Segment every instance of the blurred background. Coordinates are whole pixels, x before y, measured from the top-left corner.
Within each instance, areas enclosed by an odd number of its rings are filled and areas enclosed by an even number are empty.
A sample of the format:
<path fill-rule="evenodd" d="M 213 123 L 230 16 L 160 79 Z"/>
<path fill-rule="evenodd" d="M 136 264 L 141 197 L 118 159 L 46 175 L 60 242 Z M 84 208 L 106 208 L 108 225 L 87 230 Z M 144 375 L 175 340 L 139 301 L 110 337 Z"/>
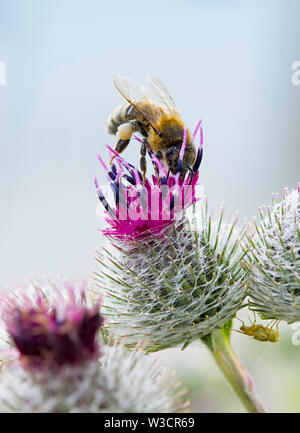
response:
<path fill-rule="evenodd" d="M 115 144 L 115 138 L 107 134 L 105 125 L 108 115 L 123 100 L 112 84 L 112 76 L 118 73 L 142 82 L 147 72 L 158 76 L 166 85 L 176 102 L 187 125 L 193 128 L 199 119 L 203 118 L 205 146 L 200 180 L 210 201 L 217 204 L 222 201 L 241 213 L 241 219 L 257 214 L 257 206 L 270 201 L 270 193 L 295 186 L 300 179 L 299 167 L 300 157 L 299 141 L 300 87 L 291 83 L 292 63 L 300 59 L 300 2 L 296 0 L 183 0 L 141 2 L 137 1 L 63 0 L 0 0 L 0 122 L 0 192 L 1 196 L 0 231 L 0 290 L 32 273 L 81 277 L 94 267 L 94 248 L 101 243 L 95 209 L 97 203 L 93 183 L 94 174 L 104 183 L 105 177 L 96 157 L 106 143 Z M 299 347 L 291 345 L 291 329 L 283 326 L 281 342 L 276 344 L 258 342 L 238 334 L 234 335 L 235 345 L 256 380 L 258 390 L 271 411 L 298 411 L 300 407 Z M 166 351 L 162 355 L 166 362 L 177 369 L 181 381 L 189 387 L 193 411 L 243 411 L 242 407 L 230 390 L 204 349 L 196 345 L 184 351 Z M 138 149 L 133 142 L 123 155 L 132 163 L 138 160 Z"/>

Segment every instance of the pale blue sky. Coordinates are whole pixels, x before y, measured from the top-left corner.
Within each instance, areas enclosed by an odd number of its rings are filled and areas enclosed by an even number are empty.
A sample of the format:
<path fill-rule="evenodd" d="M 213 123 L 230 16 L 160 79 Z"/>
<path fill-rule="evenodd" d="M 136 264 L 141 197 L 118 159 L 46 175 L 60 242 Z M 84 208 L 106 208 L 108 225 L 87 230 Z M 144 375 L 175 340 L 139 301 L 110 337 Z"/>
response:
<path fill-rule="evenodd" d="M 1 211 L 0 232 L 0 288 L 33 272 L 54 275 L 58 272 L 69 275 L 82 276 L 93 264 L 93 249 L 100 243 L 95 212 L 96 200 L 92 179 L 95 173 L 104 182 L 104 176 L 95 156 L 104 143 L 114 144 L 116 140 L 105 132 L 106 118 L 122 99 L 112 85 L 112 74 L 119 73 L 141 81 L 148 72 L 157 75 L 169 88 L 187 124 L 192 128 L 199 118 L 203 119 L 205 139 L 204 159 L 200 175 L 208 197 L 216 203 L 224 201 L 245 216 L 254 214 L 258 205 L 268 202 L 271 192 L 294 186 L 300 180 L 299 165 L 300 154 L 299 143 L 300 88 L 291 85 L 291 64 L 300 58 L 300 2 L 296 0 L 260 0 L 230 1 L 223 0 L 127 2 L 117 0 L 109 2 L 90 0 L 0 0 L 0 60 L 6 63 L 7 86 L 0 86 L 0 141 L 1 149 L 0 172 Z M 138 148 L 131 144 L 124 155 L 132 161 L 138 160 Z"/>

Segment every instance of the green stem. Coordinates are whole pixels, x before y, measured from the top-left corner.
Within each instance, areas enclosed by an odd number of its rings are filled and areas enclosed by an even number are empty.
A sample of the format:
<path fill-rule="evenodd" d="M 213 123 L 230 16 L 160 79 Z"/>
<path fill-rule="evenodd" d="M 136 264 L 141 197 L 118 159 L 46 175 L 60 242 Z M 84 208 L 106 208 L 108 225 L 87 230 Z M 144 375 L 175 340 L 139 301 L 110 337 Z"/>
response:
<path fill-rule="evenodd" d="M 253 381 L 249 374 L 236 355 L 233 351 L 229 339 L 229 334 L 223 329 L 214 330 L 209 336 L 202 338 L 202 340 L 210 350 L 217 364 L 244 405 L 247 411 L 253 413 L 264 413 L 266 411 L 259 399 L 255 394 Z"/>

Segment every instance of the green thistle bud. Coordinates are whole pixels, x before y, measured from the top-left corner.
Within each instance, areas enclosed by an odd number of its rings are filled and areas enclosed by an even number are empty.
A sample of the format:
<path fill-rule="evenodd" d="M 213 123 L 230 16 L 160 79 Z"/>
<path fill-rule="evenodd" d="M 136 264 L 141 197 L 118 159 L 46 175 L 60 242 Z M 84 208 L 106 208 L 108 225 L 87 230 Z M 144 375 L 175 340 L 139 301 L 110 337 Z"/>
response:
<path fill-rule="evenodd" d="M 289 191 L 285 188 L 282 201 L 274 194 L 273 203 L 268 209 L 260 208 L 260 223 L 254 222 L 255 233 L 247 235 L 247 247 L 251 251 L 248 257 L 246 265 L 249 271 L 249 294 L 252 301 L 252 307 L 261 314 L 262 318 L 286 321 L 290 323 L 300 320 L 300 186 L 297 190 Z"/>
<path fill-rule="evenodd" d="M 241 305 L 245 294 L 245 289 L 243 283 L 244 273 L 239 264 L 242 254 L 239 246 L 241 233 L 237 227 L 237 217 L 230 217 L 228 222 L 224 222 L 224 207 L 215 219 L 208 212 L 207 204 L 204 199 L 202 205 L 193 208 L 192 216 L 181 215 L 175 222 L 158 233 L 134 239 L 123 239 L 111 238 L 114 253 L 106 250 L 99 252 L 98 261 L 102 267 L 96 277 L 99 286 L 107 291 L 108 295 L 103 307 L 107 321 L 118 335 L 124 336 L 129 345 L 133 345 L 141 339 L 147 351 L 154 351 L 177 346 L 187 347 L 192 341 L 209 335 L 215 328 L 220 328 L 233 317 Z"/>

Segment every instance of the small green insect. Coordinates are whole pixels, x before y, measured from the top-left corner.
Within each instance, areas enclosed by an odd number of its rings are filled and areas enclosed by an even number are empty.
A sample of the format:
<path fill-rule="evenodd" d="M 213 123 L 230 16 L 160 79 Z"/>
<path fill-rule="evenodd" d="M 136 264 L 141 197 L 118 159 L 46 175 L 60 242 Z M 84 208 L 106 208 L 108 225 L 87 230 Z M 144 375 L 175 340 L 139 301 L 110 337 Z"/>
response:
<path fill-rule="evenodd" d="M 274 322 L 271 327 L 266 327 L 261 324 L 256 324 L 256 318 L 254 321 L 250 326 L 246 326 L 244 322 L 242 320 L 238 319 L 242 322 L 242 326 L 240 328 L 239 332 L 246 335 L 251 336 L 255 339 L 259 341 L 266 342 L 278 342 L 279 340 L 278 321 Z M 276 329 L 273 329 L 273 328 L 276 323 Z"/>

